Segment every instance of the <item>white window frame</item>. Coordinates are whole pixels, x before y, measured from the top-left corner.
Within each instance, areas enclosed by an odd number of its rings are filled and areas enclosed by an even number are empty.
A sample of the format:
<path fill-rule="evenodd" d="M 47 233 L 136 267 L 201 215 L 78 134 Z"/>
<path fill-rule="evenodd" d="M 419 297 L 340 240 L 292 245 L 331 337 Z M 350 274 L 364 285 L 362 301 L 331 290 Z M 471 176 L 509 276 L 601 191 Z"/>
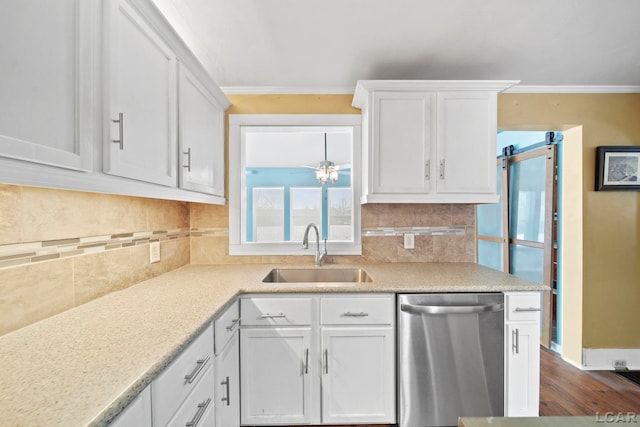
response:
<path fill-rule="evenodd" d="M 353 242 L 327 242 L 327 250 L 330 255 L 362 255 L 361 234 L 361 212 L 359 198 L 361 191 L 361 134 L 362 116 L 355 114 L 230 114 L 229 119 L 229 255 L 310 255 L 310 250 L 301 249 L 301 242 L 294 241 L 273 243 L 247 242 L 242 226 L 246 213 L 246 193 L 241 190 L 246 187 L 245 176 L 243 172 L 245 168 L 245 143 L 243 136 L 242 128 L 248 126 L 346 126 L 351 127 L 353 132 L 352 151 L 352 172 L 351 176 L 353 193 Z M 314 240 L 316 236 L 312 236 L 310 240 Z"/>

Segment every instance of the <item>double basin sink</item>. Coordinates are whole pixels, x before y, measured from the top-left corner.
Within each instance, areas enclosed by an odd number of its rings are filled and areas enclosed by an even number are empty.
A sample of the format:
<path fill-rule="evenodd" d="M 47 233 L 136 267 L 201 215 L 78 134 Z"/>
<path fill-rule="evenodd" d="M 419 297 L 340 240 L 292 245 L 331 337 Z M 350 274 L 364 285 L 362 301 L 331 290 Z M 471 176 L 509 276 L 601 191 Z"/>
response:
<path fill-rule="evenodd" d="M 319 284 L 339 286 L 353 284 L 372 282 L 371 276 L 362 268 L 335 268 L 331 269 L 313 268 L 304 269 L 290 268 L 278 268 L 270 271 L 261 282 L 269 284 L 285 283 L 308 284 Z"/>

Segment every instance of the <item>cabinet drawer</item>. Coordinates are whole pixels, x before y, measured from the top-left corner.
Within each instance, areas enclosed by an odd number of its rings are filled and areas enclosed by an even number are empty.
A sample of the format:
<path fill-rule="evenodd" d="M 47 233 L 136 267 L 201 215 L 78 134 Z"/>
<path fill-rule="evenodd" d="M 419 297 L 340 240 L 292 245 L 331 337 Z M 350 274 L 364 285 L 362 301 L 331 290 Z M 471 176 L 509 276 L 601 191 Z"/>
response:
<path fill-rule="evenodd" d="M 540 293 L 510 293 L 506 294 L 506 321 L 534 321 L 539 320 L 541 307 Z"/>
<path fill-rule="evenodd" d="M 206 371 L 213 363 L 213 326 L 211 325 L 178 356 L 152 383 L 152 396 L 153 426 L 165 426 L 185 399 L 200 381 Z"/>
<path fill-rule="evenodd" d="M 312 298 L 243 298 L 241 301 L 241 324 L 244 326 L 252 326 L 293 325 L 311 325 Z"/>
<path fill-rule="evenodd" d="M 214 403 L 214 368 L 209 366 L 203 374 L 202 380 L 198 382 L 194 389 L 177 411 L 171 420 L 168 424 L 170 426 L 187 426 L 191 425 L 208 426 L 213 426 L 213 416 L 208 415 L 213 413 Z M 204 420 L 209 419 L 208 423 Z"/>
<path fill-rule="evenodd" d="M 214 322 L 215 355 L 217 355 L 221 353 L 227 343 L 231 338 L 238 328 L 240 318 L 239 311 L 239 303 L 236 299 L 233 304 L 224 311 L 222 315 L 217 318 Z"/>
<path fill-rule="evenodd" d="M 393 323 L 394 315 L 394 304 L 393 297 L 389 295 L 381 296 L 358 296 L 321 298 L 321 323 L 324 325 L 352 325 L 356 324 L 361 325 L 373 324 L 378 325 L 388 325 Z"/>

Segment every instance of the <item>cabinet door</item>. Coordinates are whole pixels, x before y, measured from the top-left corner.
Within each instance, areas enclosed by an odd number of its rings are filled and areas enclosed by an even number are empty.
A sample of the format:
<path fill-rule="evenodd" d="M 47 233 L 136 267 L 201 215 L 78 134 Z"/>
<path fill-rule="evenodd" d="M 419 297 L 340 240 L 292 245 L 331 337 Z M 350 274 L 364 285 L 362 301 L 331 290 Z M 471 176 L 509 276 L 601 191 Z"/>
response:
<path fill-rule="evenodd" d="M 128 0 L 111 0 L 108 26 L 110 46 L 108 52 L 110 99 L 109 116 L 105 118 L 107 130 L 104 143 L 104 171 L 110 174 L 170 186 L 176 186 L 176 129 L 176 58 L 170 48 Z"/>
<path fill-rule="evenodd" d="M 114 419 L 110 424 L 111 427 L 152 427 L 151 404 L 151 396 L 150 387 L 147 387 L 127 406 L 125 410 Z"/>
<path fill-rule="evenodd" d="M 395 353 L 393 328 L 389 327 L 379 328 L 322 328 L 322 423 L 338 424 L 361 423 L 395 423 Z"/>
<path fill-rule="evenodd" d="M 216 398 L 215 410 L 216 426 L 221 427 L 234 427 L 240 425 L 240 406 L 239 397 L 240 377 L 239 362 L 240 358 L 239 349 L 239 333 L 236 331 L 216 358 L 215 365 L 215 380 L 216 390 L 215 394 Z"/>
<path fill-rule="evenodd" d="M 431 150 L 435 121 L 435 94 L 427 92 L 398 92 L 385 91 L 373 93 L 372 145 L 370 151 L 371 159 L 364 159 L 374 166 L 369 169 L 369 186 L 374 194 L 422 194 L 430 192 L 432 179 L 431 172 Z"/>
<path fill-rule="evenodd" d="M 313 373 L 313 357 L 311 345 L 311 328 L 249 328 L 241 330 L 241 423 L 251 425 L 309 424 L 311 420 L 310 410 L 311 404 L 311 377 Z"/>
<path fill-rule="evenodd" d="M 0 156 L 80 170 L 92 170 L 92 145 L 94 140 L 91 131 L 93 125 L 91 84 L 92 80 L 92 27 L 91 16 L 97 2 L 84 0 L 64 1 L 27 0 L 15 2 L 4 2 L 0 8 L 0 39 L 4 41 L 0 58 Z"/>
<path fill-rule="evenodd" d="M 191 190 L 220 196 L 224 197 L 224 110 L 205 87 L 184 65 L 180 63 L 179 72 L 179 117 L 178 121 L 180 156 L 180 187 Z"/>
<path fill-rule="evenodd" d="M 493 92 L 438 92 L 438 99 L 437 190 L 438 194 L 480 194 L 496 200 L 496 173 L 495 162 L 496 156 L 497 108 L 496 103 L 497 95 Z"/>
<path fill-rule="evenodd" d="M 505 327 L 506 347 L 505 361 L 506 365 L 505 416 L 511 417 L 524 416 L 539 416 L 539 389 L 540 351 L 539 347 L 540 339 L 540 326 L 538 322 L 530 323 L 507 323 Z"/>

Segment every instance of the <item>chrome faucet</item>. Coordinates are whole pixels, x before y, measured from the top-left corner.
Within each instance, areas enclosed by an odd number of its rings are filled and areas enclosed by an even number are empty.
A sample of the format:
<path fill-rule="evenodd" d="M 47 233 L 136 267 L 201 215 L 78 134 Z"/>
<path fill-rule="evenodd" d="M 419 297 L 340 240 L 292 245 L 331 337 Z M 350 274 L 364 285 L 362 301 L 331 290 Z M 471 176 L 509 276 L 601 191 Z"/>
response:
<path fill-rule="evenodd" d="M 322 253 L 320 251 L 320 244 L 319 239 L 320 241 L 319 233 L 318 229 L 316 225 L 311 222 L 306 228 L 303 239 L 302 244 L 302 249 L 308 249 L 309 239 L 309 232 L 312 227 L 315 232 L 317 248 L 316 246 L 315 264 L 317 267 L 321 267 L 323 259 L 327 256 L 326 239 L 324 241 L 324 249 Z"/>

